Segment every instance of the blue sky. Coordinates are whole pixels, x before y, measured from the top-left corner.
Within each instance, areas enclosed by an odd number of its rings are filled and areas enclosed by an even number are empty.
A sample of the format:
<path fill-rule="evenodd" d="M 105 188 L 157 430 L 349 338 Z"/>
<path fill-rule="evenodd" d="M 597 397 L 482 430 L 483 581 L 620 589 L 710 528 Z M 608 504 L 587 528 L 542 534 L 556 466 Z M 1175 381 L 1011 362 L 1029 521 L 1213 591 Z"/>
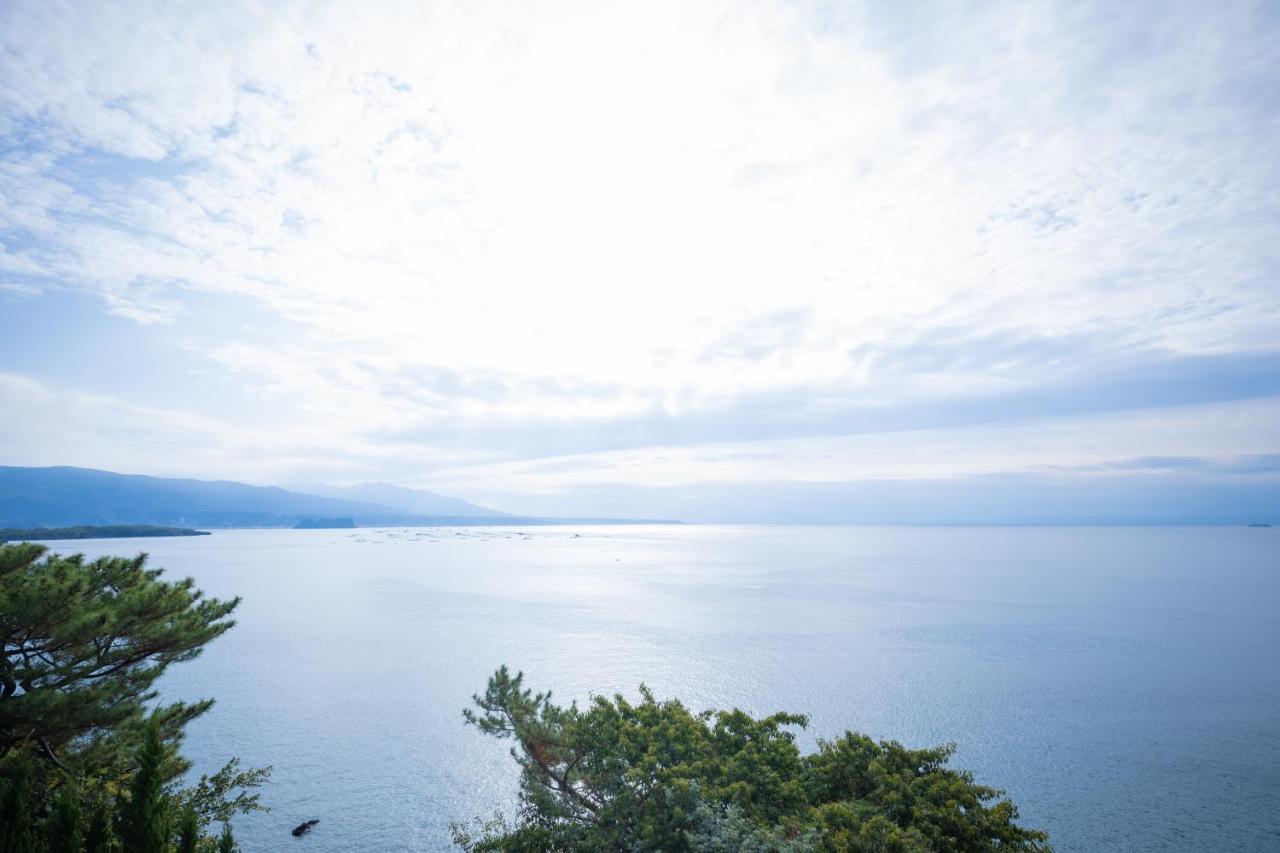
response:
<path fill-rule="evenodd" d="M 0 6 L 0 399 L 0 465 L 75 464 L 123 471 L 274 483 L 386 481 L 429 488 L 518 512 L 686 517 L 696 520 L 1236 520 L 1280 512 L 1280 49 L 1280 14 L 1273 3 L 584 3 L 400 4 L 8 2 Z"/>

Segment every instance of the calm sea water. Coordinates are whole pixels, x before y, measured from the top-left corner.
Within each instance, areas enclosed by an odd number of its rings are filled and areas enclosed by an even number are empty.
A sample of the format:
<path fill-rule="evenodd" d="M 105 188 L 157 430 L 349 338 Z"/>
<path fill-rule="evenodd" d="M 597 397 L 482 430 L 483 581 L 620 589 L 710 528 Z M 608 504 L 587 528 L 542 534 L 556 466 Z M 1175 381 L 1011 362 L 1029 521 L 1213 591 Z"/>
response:
<path fill-rule="evenodd" d="M 956 741 L 956 763 L 1011 794 L 1027 824 L 1048 829 L 1060 851 L 1280 851 L 1280 528 L 1024 528 L 718 527 L 691 526 L 329 531 L 228 531 L 201 538 L 52 543 L 94 555 L 146 551 L 173 576 L 192 575 L 210 595 L 243 595 L 238 626 L 194 662 L 175 667 L 162 683 L 165 698 L 217 697 L 215 710 L 191 727 L 187 751 L 204 771 L 232 756 L 276 767 L 265 797 L 273 812 L 239 819 L 236 830 L 247 851 L 428 851 L 448 849 L 448 823 L 511 808 L 516 776 L 506 745 L 463 726 L 460 712 L 500 662 L 526 671 L 528 683 L 567 699 L 648 686 L 693 706 L 802 711 L 813 717 L 803 742 L 853 729 L 919 746 Z M 297 842 L 288 830 L 309 817 L 321 819 L 312 836 Z"/>

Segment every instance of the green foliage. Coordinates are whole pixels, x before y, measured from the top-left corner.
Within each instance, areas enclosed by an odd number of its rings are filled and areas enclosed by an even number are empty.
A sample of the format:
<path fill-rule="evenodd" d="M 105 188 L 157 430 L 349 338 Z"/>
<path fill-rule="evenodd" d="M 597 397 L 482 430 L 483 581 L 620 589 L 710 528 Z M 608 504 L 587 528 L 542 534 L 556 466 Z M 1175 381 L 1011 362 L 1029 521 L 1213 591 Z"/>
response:
<path fill-rule="evenodd" d="M 189 768 L 179 751 L 184 724 L 210 707 L 211 702 L 155 706 L 153 684 L 169 664 L 189 660 L 234 624 L 228 616 L 239 601 L 206 600 L 189 579 L 171 583 L 161 580 L 161 571 L 145 568 L 145 555 L 130 559 L 47 556 L 42 545 L 0 545 L 0 808 L 0 853 L 46 853 L 83 850 L 87 853 L 162 853 L 211 850 L 221 841 L 204 833 L 211 822 L 227 822 L 234 814 L 262 810 L 258 792 L 271 768 L 242 770 L 237 758 L 189 788 L 176 781 Z"/>
<path fill-rule="evenodd" d="M 232 814 L 261 809 L 256 797 L 241 790 L 239 784 L 261 785 L 267 770 L 239 771 L 235 760 L 212 777 L 204 777 L 199 785 L 183 789 L 164 781 L 164 768 L 169 751 L 161 739 L 159 721 L 150 721 L 141 744 L 129 762 L 134 766 L 121 785 L 96 779 L 77 780 L 50 762 L 37 760 L 29 750 L 14 750 L 0 764 L 0 853 L 197 853 L 214 850 L 220 839 L 204 830 L 213 819 L 228 820 Z"/>
<path fill-rule="evenodd" d="M 256 791 L 269 779 L 272 770 L 271 766 L 241 770 L 239 759 L 233 758 L 222 768 L 211 776 L 204 774 L 195 786 L 180 791 L 175 795 L 183 810 L 189 810 L 195 814 L 202 829 L 212 822 L 229 822 L 235 814 L 266 810 L 260 803 L 261 794 Z"/>
<path fill-rule="evenodd" d="M 757 719 L 740 710 L 692 713 L 676 700 L 659 701 L 642 685 L 639 704 L 620 696 L 594 697 L 587 707 L 553 705 L 550 693 L 534 693 L 504 666 L 491 677 L 484 694 L 474 697 L 478 711 L 464 710 L 465 720 L 487 734 L 515 741 L 512 753 L 521 770 L 521 813 L 515 825 L 499 818 L 472 831 L 455 826 L 454 842 L 471 851 L 595 850 L 670 851 L 856 851 L 860 853 L 980 853 L 991 851 L 1049 851 L 1045 834 L 1016 825 L 1017 809 L 997 790 L 976 784 L 969 773 L 945 767 L 953 747 L 916 750 L 849 732 L 834 741 L 820 741 L 817 753 L 801 755 L 793 729 L 807 724 L 806 717 L 782 712 Z"/>
<path fill-rule="evenodd" d="M 170 827 L 169 809 L 165 793 L 162 767 L 166 756 L 159 729 L 158 723 L 152 722 L 146 728 L 130 793 L 121 810 L 120 835 L 126 849 L 133 853 L 166 853 Z"/>
<path fill-rule="evenodd" d="M 223 829 L 217 843 L 217 853 L 237 853 L 240 849 L 234 838 L 230 824 L 227 823 L 223 825 Z"/>
<path fill-rule="evenodd" d="M 87 562 L 83 556 L 46 555 L 44 546 L 26 543 L 0 546 L 0 708 L 0 756 L 24 742 L 33 744 L 49 757 L 88 772 L 122 763 L 142 732 L 145 705 L 156 697 L 151 686 L 170 664 L 191 659 L 234 624 L 228 617 L 239 602 L 205 599 L 189 578 L 171 583 L 160 580 L 162 572 L 145 568 L 145 554 L 134 558 L 106 557 Z M 207 710 L 211 702 L 176 704 L 160 710 L 158 718 L 168 738 L 175 738 L 187 721 Z M 175 757 L 165 769 L 171 779 L 186 767 Z"/>
<path fill-rule="evenodd" d="M 113 827 L 111 806 L 106 798 L 99 798 L 93 801 L 84 835 L 84 848 L 87 853 L 114 853 L 117 849 Z"/>
<path fill-rule="evenodd" d="M 51 851 L 73 851 L 77 853 L 83 849 L 85 837 L 85 820 L 79 792 L 70 784 L 63 784 L 52 797 L 48 816 L 45 821 L 43 834 L 47 849 Z"/>
<path fill-rule="evenodd" d="M 189 805 L 182 809 L 179 817 L 175 849 L 176 853 L 195 853 L 199 850 L 201 835 L 199 821 L 195 809 Z"/>
<path fill-rule="evenodd" d="M 750 820 L 735 806 L 718 806 L 703 802 L 695 812 L 691 828 L 687 834 L 689 849 L 710 853 L 812 853 L 816 848 L 816 830 L 809 829 L 798 831 L 793 827 L 776 826 L 764 827 Z"/>
<path fill-rule="evenodd" d="M 35 853 L 38 843 L 35 827 L 33 762 L 27 754 L 8 756 L 0 768 L 0 853 Z"/>

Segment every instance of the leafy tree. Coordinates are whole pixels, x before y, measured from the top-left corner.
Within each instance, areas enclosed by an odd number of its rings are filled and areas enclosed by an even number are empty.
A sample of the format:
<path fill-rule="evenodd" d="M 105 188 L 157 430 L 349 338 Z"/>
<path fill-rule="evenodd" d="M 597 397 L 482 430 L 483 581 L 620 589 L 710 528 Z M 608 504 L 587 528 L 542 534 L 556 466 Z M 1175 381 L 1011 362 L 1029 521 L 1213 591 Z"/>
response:
<path fill-rule="evenodd" d="M 643 685 L 639 704 L 619 696 L 593 698 L 587 707 L 553 705 L 550 694 L 524 689 L 522 672 L 512 676 L 504 665 L 490 679 L 484 694 L 474 697 L 478 711 L 464 710 L 464 719 L 487 734 L 515 741 L 512 753 L 521 770 L 521 809 L 516 824 L 499 818 L 472 831 L 455 825 L 454 841 L 468 851 L 582 851 L 608 849 L 639 851 L 855 851 L 861 853 L 964 853 L 1049 850 L 1046 834 L 1016 825 L 1017 809 L 997 790 L 976 784 L 969 773 L 945 767 L 953 747 L 916 750 L 849 732 L 834 741 L 820 741 L 817 752 L 802 756 L 792 729 L 806 725 L 806 717 L 782 712 L 757 719 L 740 710 L 692 713 L 676 700 L 660 701 Z"/>
<path fill-rule="evenodd" d="M 182 811 L 190 811 L 194 813 L 202 830 L 211 822 L 229 822 L 235 814 L 266 810 L 261 804 L 259 790 L 270 777 L 271 767 L 240 770 L 240 759 L 234 758 L 213 775 L 202 775 L 197 785 L 177 791 L 174 798 Z"/>
<path fill-rule="evenodd" d="M 798 832 L 792 827 L 762 827 L 749 819 L 735 806 L 717 806 L 702 802 L 693 816 L 693 825 L 688 833 L 689 848 L 704 853 L 811 853 L 816 850 L 816 830 L 810 829 Z"/>

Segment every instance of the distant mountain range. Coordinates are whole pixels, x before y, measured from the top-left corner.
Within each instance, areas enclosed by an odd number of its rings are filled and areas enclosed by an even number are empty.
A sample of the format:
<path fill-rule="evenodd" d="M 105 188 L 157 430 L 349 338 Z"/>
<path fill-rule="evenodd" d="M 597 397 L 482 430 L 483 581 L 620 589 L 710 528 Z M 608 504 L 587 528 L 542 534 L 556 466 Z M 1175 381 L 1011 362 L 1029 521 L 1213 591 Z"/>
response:
<path fill-rule="evenodd" d="M 357 526 L 490 524 L 627 523 L 619 520 L 593 519 L 552 519 L 515 516 L 433 493 L 378 483 L 341 488 L 315 487 L 328 494 L 312 494 L 275 487 L 253 486 L 237 482 L 163 478 L 72 467 L 0 467 L 0 527 L 21 528 L 135 524 L 208 527 L 292 527 L 311 518 L 351 518 Z"/>
<path fill-rule="evenodd" d="M 511 515 L 461 500 L 422 490 L 412 489 L 384 483 L 363 483 L 347 487 L 334 487 L 319 485 L 295 485 L 291 487 L 296 492 L 342 500 L 375 504 L 416 515 L 469 517 L 474 518 L 513 518 Z"/>

